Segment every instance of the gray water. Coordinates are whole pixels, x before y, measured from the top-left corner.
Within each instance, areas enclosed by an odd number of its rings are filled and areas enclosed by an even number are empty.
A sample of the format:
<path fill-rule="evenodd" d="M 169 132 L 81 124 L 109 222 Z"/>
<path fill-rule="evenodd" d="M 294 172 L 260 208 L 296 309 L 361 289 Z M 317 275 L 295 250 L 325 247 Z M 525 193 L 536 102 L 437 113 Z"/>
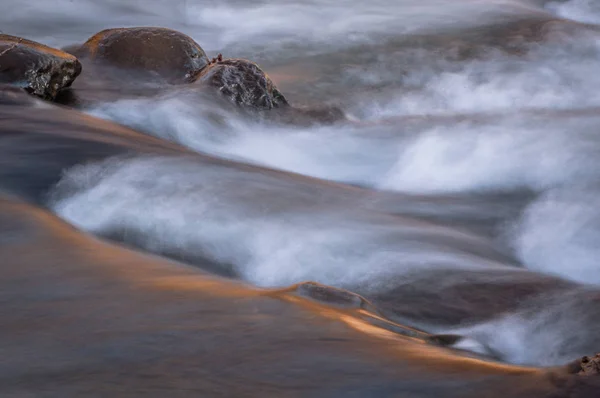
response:
<path fill-rule="evenodd" d="M 458 1 L 256 1 L 29 1 L 3 0 L 2 31 L 58 47 L 79 43 L 103 28 L 127 26 L 165 26 L 192 36 L 211 56 L 244 57 L 258 62 L 294 106 L 319 108 L 325 105 L 339 107 L 347 119 L 331 124 L 287 124 L 246 115 L 182 88 L 155 95 L 97 102 L 83 110 L 89 115 L 109 120 L 192 150 L 184 156 L 165 153 L 89 157 L 59 167 L 61 174 L 35 200 L 75 227 L 139 250 L 166 256 L 262 288 L 282 288 L 309 280 L 354 292 L 368 298 L 389 320 L 435 333 L 464 335 L 456 347 L 514 364 L 551 367 L 600 350 L 600 308 L 594 304 L 600 296 L 600 211 L 598 206 L 600 155 L 600 7 L 596 1 Z M 19 171 L 4 178 L 34 178 L 35 171 Z M 7 158 L 0 163 L 7 170 L 19 160 Z M 65 127 L 67 137 L 77 128 Z"/>

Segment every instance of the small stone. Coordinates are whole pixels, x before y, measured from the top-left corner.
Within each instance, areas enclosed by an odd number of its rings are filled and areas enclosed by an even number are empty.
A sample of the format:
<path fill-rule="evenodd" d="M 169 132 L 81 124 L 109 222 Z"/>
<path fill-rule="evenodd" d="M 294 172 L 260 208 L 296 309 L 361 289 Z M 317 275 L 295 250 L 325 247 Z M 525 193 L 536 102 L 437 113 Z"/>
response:
<path fill-rule="evenodd" d="M 216 89 L 227 98 L 236 104 L 243 106 L 259 109 L 266 110 L 288 106 L 288 102 L 271 80 L 266 73 L 262 71 L 258 65 L 250 61 L 242 59 L 222 59 L 222 57 L 216 57 L 211 64 L 198 76 L 197 83 L 203 85 Z"/>
<path fill-rule="evenodd" d="M 595 355 L 597 356 L 591 357 L 586 356 L 582 358 L 580 363 L 581 369 L 578 374 L 587 376 L 600 374 L 600 354 Z"/>
<path fill-rule="evenodd" d="M 54 99 L 60 90 L 70 86 L 81 72 L 81 65 L 77 58 L 60 50 L 51 48 L 38 43 L 10 35 L 0 34 L 0 82 L 23 88 L 28 92 L 45 99 Z"/>

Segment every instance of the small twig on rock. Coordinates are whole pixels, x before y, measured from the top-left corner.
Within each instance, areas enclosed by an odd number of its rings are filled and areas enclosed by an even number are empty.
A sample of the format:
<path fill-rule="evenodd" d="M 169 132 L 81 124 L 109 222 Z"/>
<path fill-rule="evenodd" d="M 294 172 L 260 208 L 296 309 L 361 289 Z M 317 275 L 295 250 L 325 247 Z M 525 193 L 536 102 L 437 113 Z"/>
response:
<path fill-rule="evenodd" d="M 223 57 L 221 53 L 219 53 L 217 57 L 213 58 L 209 61 L 209 65 L 215 64 L 216 63 L 221 62 L 223 61 Z"/>

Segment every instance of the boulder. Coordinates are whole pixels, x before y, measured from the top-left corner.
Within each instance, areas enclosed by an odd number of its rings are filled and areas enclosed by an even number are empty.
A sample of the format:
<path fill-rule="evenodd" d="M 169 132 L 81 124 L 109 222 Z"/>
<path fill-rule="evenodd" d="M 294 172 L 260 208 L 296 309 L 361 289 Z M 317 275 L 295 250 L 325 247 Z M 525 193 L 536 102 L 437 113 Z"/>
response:
<path fill-rule="evenodd" d="M 230 100 L 236 104 L 247 107 L 266 110 L 288 106 L 288 102 L 271 80 L 266 73 L 262 71 L 258 65 L 250 61 L 242 59 L 222 59 L 219 55 L 219 58 L 212 61 L 200 74 L 197 80 L 197 84 L 213 88 Z"/>
<path fill-rule="evenodd" d="M 54 49 L 32 41 L 10 35 L 0 34 L 0 82 L 23 88 L 28 92 L 45 99 L 54 99 L 60 90 L 71 85 L 81 71 L 81 65 L 77 58 L 60 50 Z"/>
<path fill-rule="evenodd" d="M 124 28 L 108 29 L 100 32 L 91 37 L 88 41 L 78 48 L 69 47 L 70 51 L 85 63 L 89 62 L 95 66 L 102 66 L 115 68 L 130 72 L 142 80 L 150 80 L 158 83 L 163 82 L 174 84 L 188 83 L 194 80 L 197 74 L 208 65 L 209 60 L 204 51 L 193 39 L 182 33 L 170 29 L 154 27 L 138 27 L 134 28 Z"/>

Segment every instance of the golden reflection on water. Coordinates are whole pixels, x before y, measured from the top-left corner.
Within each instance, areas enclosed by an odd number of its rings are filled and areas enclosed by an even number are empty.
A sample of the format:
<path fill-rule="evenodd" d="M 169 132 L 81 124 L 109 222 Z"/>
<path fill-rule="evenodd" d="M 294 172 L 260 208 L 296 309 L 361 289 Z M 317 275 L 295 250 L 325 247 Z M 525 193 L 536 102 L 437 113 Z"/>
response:
<path fill-rule="evenodd" d="M 280 290 L 281 299 L 295 304 L 327 318 L 342 322 L 352 329 L 375 338 L 394 342 L 393 348 L 403 359 L 412 361 L 413 365 L 426 367 L 428 371 L 435 371 L 443 373 L 470 372 L 492 374 L 505 373 L 514 374 L 542 374 L 544 370 L 539 368 L 513 365 L 477 358 L 469 354 L 442 347 L 436 346 L 421 338 L 399 333 L 374 325 L 358 316 L 359 314 L 388 323 L 392 326 L 420 333 L 414 329 L 397 324 L 362 309 L 354 310 L 348 310 L 333 308 L 302 297 L 295 296 Z"/>

